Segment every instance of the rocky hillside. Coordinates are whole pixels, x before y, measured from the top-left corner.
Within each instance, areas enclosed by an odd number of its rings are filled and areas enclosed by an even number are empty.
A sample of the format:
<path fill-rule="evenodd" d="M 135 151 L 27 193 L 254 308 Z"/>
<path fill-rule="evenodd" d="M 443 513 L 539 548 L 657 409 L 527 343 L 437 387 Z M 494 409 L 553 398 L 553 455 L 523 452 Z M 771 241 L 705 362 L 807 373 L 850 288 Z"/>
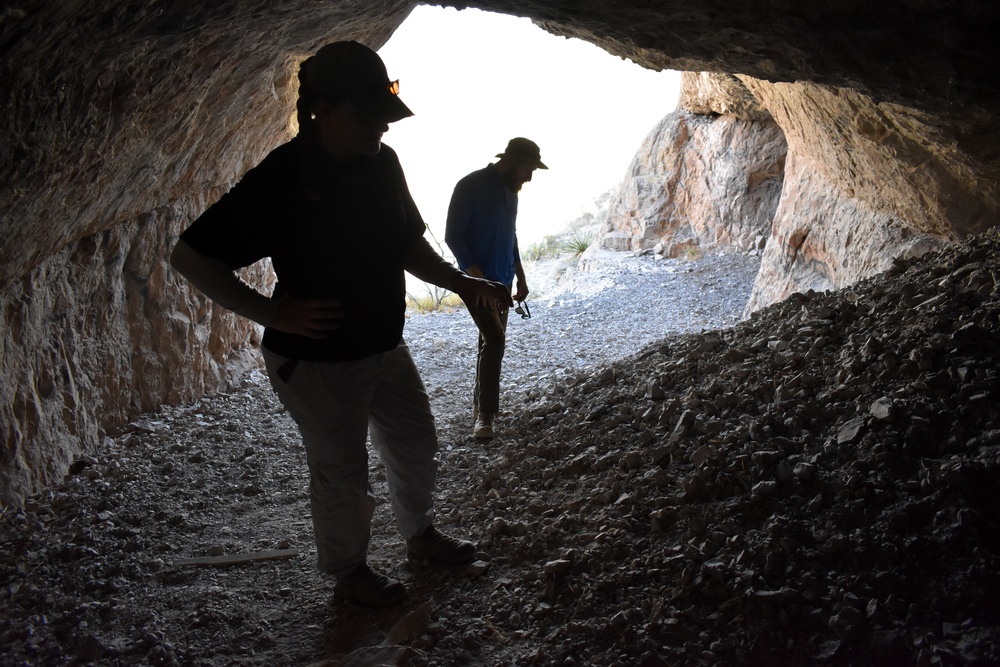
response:
<path fill-rule="evenodd" d="M 655 249 L 660 256 L 679 257 L 692 247 L 722 245 L 737 249 L 765 248 L 784 187 L 784 172 L 788 148 L 782 129 L 739 80 L 729 75 L 685 72 L 681 78 L 681 93 L 677 109 L 664 117 L 648 134 L 632 160 L 602 222 L 599 246 L 611 249 Z"/>

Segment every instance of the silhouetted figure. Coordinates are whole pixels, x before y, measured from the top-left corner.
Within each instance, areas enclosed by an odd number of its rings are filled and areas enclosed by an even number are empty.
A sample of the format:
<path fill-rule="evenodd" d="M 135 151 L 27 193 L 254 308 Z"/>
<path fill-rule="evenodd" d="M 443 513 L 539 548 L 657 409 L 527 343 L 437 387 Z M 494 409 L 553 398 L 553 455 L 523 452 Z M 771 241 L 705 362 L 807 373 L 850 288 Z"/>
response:
<path fill-rule="evenodd" d="M 405 311 L 405 270 L 423 280 L 454 291 L 471 307 L 507 308 L 512 305 L 508 288 L 469 276 L 443 260 L 424 239 L 425 225 L 409 192 L 396 153 L 380 141 L 389 124 L 413 114 L 398 97 L 399 83 L 390 81 L 379 55 L 357 42 L 333 42 L 301 64 L 297 136 L 273 151 L 183 233 L 171 256 L 171 264 L 217 303 L 264 326 L 262 349 L 269 380 L 301 431 L 310 473 L 310 499 L 320 570 L 337 577 L 336 596 L 368 605 L 389 606 L 406 596 L 403 584 L 371 569 L 366 560 L 375 503 L 368 477 L 367 435 L 385 466 L 394 516 L 410 555 L 453 565 L 473 560 L 475 544 L 436 532 L 432 494 L 436 481 L 438 439 L 426 391 L 402 336 Z M 268 257 L 278 279 L 271 298 L 245 284 L 234 271 Z"/>
<path fill-rule="evenodd" d="M 548 169 L 541 161 L 539 148 L 533 141 L 519 137 L 510 140 L 504 152 L 496 156 L 499 160 L 462 178 L 455 187 L 448 211 L 445 240 L 463 270 L 469 275 L 502 283 L 510 290 L 516 275 L 518 285 L 513 300 L 523 303 L 529 292 L 520 257 L 516 232 L 518 193 L 536 169 Z M 469 311 L 479 330 L 474 395 L 474 437 L 481 439 L 494 438 L 494 421 L 499 409 L 499 386 L 509 312 L 507 307 L 469 304 Z"/>

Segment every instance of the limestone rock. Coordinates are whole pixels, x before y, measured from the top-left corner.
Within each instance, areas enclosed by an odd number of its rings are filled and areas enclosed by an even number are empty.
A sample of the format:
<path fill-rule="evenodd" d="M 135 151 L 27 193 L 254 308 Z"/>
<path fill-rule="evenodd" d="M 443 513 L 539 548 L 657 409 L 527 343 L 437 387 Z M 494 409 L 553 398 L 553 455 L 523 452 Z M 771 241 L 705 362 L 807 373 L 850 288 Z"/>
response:
<path fill-rule="evenodd" d="M 681 110 L 667 115 L 647 137 L 633 160 L 617 195 L 610 206 L 599 243 L 602 247 L 617 250 L 641 250 L 663 244 L 669 248 L 659 254 L 676 257 L 692 246 L 715 244 L 751 249 L 771 234 L 771 224 L 781 194 L 786 147 L 781 130 L 759 107 L 756 113 L 744 112 L 751 119 L 745 120 L 735 115 L 711 116 Z M 731 80 L 731 86 L 740 88 L 745 98 L 750 96 L 739 81 Z"/>
<path fill-rule="evenodd" d="M 789 144 L 782 195 L 748 312 L 778 301 L 797 291 L 840 289 L 891 267 L 894 260 L 920 256 L 966 234 L 997 224 L 998 194 L 995 186 L 961 176 L 977 169 L 978 158 L 936 145 L 935 131 L 925 115 L 876 101 L 854 91 L 836 90 L 810 84 L 772 84 L 740 77 L 771 112 Z"/>
<path fill-rule="evenodd" d="M 767 121 L 772 119 L 770 114 L 736 76 L 712 72 L 683 72 L 681 79 L 681 88 L 678 108 L 694 114 L 707 116 L 716 115 L 732 116 L 738 119 L 748 121 Z"/>

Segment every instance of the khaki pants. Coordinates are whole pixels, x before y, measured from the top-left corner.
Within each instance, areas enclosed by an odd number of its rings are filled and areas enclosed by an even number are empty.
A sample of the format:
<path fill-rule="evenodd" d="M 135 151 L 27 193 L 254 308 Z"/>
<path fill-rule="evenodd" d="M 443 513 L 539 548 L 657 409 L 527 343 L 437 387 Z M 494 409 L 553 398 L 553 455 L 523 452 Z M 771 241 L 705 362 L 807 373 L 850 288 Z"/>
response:
<path fill-rule="evenodd" d="M 310 501 L 318 553 L 318 569 L 335 576 L 346 573 L 366 559 L 370 533 L 370 524 L 376 503 L 369 481 L 366 437 L 370 434 L 372 444 L 386 470 L 391 504 L 400 534 L 408 540 L 430 526 L 434 517 L 432 497 L 437 475 L 437 436 L 428 396 L 404 341 L 396 349 L 356 361 L 335 363 L 299 361 L 289 364 L 290 360 L 263 349 L 265 364 L 272 386 L 297 424 L 305 446 L 310 476 Z"/>
<path fill-rule="evenodd" d="M 509 309 L 495 310 L 483 307 L 478 308 L 472 307 L 470 313 L 479 330 L 474 397 L 474 406 L 479 413 L 492 414 L 499 412 L 500 375 L 505 349 L 505 340 Z"/>

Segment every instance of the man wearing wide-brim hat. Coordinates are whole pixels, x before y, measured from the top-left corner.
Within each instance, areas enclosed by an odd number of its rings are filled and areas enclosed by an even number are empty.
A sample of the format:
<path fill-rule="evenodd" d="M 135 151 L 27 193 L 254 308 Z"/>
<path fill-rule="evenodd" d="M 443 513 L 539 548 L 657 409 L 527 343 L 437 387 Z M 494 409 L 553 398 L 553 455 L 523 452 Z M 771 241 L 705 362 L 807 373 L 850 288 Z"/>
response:
<path fill-rule="evenodd" d="M 541 160 L 539 146 L 527 138 L 517 137 L 509 141 L 505 150 L 497 155 L 500 160 L 463 177 L 455 186 L 448 213 L 445 240 L 463 271 L 472 276 L 498 282 L 513 288 L 514 277 L 517 281 L 514 300 L 523 303 L 529 292 L 520 257 L 516 232 L 518 193 L 536 169 L 548 169 Z M 474 304 L 469 306 L 469 311 L 479 330 L 474 397 L 474 438 L 489 439 L 495 436 L 495 418 L 499 410 L 499 384 L 502 361 L 504 355 L 508 313 L 508 308 L 491 308 Z"/>

